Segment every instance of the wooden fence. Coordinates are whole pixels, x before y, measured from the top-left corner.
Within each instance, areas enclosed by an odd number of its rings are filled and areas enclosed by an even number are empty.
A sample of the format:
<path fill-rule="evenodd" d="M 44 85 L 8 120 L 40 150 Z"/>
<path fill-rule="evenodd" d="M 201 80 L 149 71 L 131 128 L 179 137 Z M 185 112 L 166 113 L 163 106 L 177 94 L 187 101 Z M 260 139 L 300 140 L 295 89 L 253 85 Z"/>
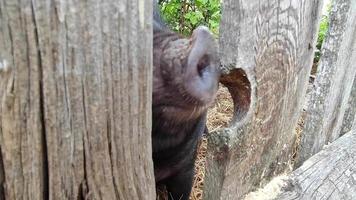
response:
<path fill-rule="evenodd" d="M 132 1 L 112 0 L 101 2 L 95 0 L 85 1 L 54 1 L 50 0 L 28 1 L 6 1 L 0 0 L 0 60 L 1 64 L 0 91 L 1 106 L 0 110 L 1 166 L 2 197 L 8 200 L 25 199 L 39 200 L 44 199 L 106 199 L 154 199 L 155 195 L 153 168 L 151 156 L 151 128 L 152 34 L 152 2 L 137 0 Z"/>
<path fill-rule="evenodd" d="M 309 96 L 305 96 L 310 74 L 321 12 L 322 1 L 315 0 L 287 1 L 244 1 L 224 0 L 220 40 L 221 60 L 225 74 L 222 80 L 231 92 L 235 105 L 235 118 L 229 127 L 209 135 L 209 140 L 204 193 L 205 199 L 238 199 L 243 197 L 246 193 L 259 187 L 278 174 L 287 173 L 290 169 L 292 156 L 296 141 L 296 129 L 298 120 L 305 109 L 301 143 L 298 149 L 296 161 L 298 166 L 310 157 L 321 150 L 323 146 L 334 140 L 355 126 L 355 94 L 356 88 L 353 83 L 355 79 L 356 64 L 356 2 L 348 0 L 335 1 L 330 16 L 330 27 L 322 49 L 322 56 L 318 69 L 315 81 Z M 236 69 L 241 69 L 245 71 L 250 83 L 241 84 L 238 77 L 234 77 Z M 244 87 L 241 85 L 250 85 L 251 96 L 250 101 L 240 101 L 245 95 L 244 90 L 234 89 Z M 322 199 L 317 191 L 303 199 Z M 352 189 L 347 191 L 355 191 L 355 185 L 350 184 Z M 329 185 L 329 189 L 333 190 L 336 186 Z M 304 109 L 305 101 L 309 102 Z M 265 198 L 270 200 L 271 196 Z"/>
<path fill-rule="evenodd" d="M 152 31 L 152 2 L 141 0 L 73 1 L 34 0 L 30 1 L 10 1 L 0 0 L 0 183 L 0 199 L 124 199 L 155 199 L 153 168 L 151 156 Z M 355 177 L 356 85 L 356 0 L 336 0 L 330 17 L 330 27 L 322 49 L 322 56 L 310 95 L 306 96 L 321 13 L 322 0 L 288 0 L 271 1 L 249 0 L 224 0 L 219 40 L 223 75 L 220 81 L 228 87 L 234 102 L 234 116 L 229 127 L 208 134 L 208 149 L 204 193 L 204 199 L 211 200 L 241 199 L 248 193 L 268 183 L 273 177 L 283 173 L 288 173 L 286 180 L 288 187 L 283 187 L 277 195 L 266 198 L 287 199 L 322 199 L 326 197 L 333 199 L 353 199 L 356 189 Z M 290 173 L 292 155 L 295 150 L 296 140 L 295 127 L 305 108 L 301 142 L 295 160 L 300 168 Z M 335 160 L 323 174 L 306 175 L 306 169 L 312 169 L 316 173 Z M 333 144 L 322 150 L 324 145 L 335 140 Z M 339 184 L 333 182 L 337 176 L 341 176 Z M 328 188 L 335 192 L 328 193 Z"/>

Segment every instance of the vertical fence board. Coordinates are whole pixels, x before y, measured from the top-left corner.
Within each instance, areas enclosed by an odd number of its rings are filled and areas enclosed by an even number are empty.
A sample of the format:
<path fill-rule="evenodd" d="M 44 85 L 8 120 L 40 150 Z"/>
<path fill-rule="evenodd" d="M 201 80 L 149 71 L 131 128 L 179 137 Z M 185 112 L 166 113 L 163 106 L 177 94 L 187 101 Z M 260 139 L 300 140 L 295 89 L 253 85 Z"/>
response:
<path fill-rule="evenodd" d="M 340 135 L 342 135 L 350 131 L 351 129 L 356 128 L 356 76 L 355 76 L 352 87 L 350 95 L 348 100 L 347 107 L 345 111 L 345 113 L 342 124 L 341 129 Z"/>
<path fill-rule="evenodd" d="M 152 2 L 138 0 L 130 1 L 123 0 L 99 2 L 94 0 L 86 1 L 52 1 L 48 0 L 30 1 L 4 1 L 0 0 L 0 132 L 1 160 L 5 177 L 1 177 L 5 199 L 154 199 L 155 195 L 154 187 L 153 166 L 151 156 L 151 112 L 152 48 Z"/>
<path fill-rule="evenodd" d="M 221 60 L 225 74 L 222 79 L 228 87 L 235 101 L 235 116 L 230 127 L 208 135 L 207 171 L 204 192 L 204 199 L 239 199 L 245 194 L 273 176 L 287 169 L 294 143 L 295 136 L 294 131 L 302 106 L 312 63 L 322 1 L 316 0 L 280 0 L 276 1 L 242 0 L 225 0 L 223 6 L 223 14 L 220 31 Z M 237 79 L 245 79 L 235 75 L 236 69 L 243 69 L 246 73 L 251 85 L 243 81 L 233 81 Z M 249 85 L 252 96 L 250 100 L 246 99 Z"/>
<path fill-rule="evenodd" d="M 2 184 L 5 199 L 42 199 L 46 193 L 45 169 L 46 165 L 44 159 L 44 143 L 43 127 L 41 121 L 40 80 L 40 67 L 37 55 L 38 51 L 36 37 L 35 26 L 31 7 L 28 1 L 21 4 L 15 1 L 0 1 L 0 99 L 1 103 L 0 114 L 0 140 L 2 164 L 4 171 L 4 178 Z"/>
<path fill-rule="evenodd" d="M 330 26 L 322 48 L 321 57 L 316 77 L 308 104 L 307 113 L 303 130 L 302 140 L 298 160 L 298 165 L 322 149 L 324 145 L 335 140 L 339 137 L 345 112 L 347 108 L 348 102 L 352 87 L 353 79 L 355 78 L 356 68 L 356 2 L 351 0 L 341 0 L 335 2 L 330 14 Z"/>

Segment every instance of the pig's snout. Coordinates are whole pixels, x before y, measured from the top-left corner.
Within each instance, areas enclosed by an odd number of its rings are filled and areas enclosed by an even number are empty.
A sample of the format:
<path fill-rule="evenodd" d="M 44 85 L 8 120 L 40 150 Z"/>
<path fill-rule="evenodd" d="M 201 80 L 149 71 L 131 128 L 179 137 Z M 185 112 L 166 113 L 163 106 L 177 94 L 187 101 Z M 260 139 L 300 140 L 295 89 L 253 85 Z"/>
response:
<path fill-rule="evenodd" d="M 217 91 L 218 85 L 218 81 L 220 74 L 218 65 L 217 52 L 217 46 L 215 40 L 207 27 L 201 26 L 194 30 L 191 39 L 191 49 L 187 61 L 187 66 L 184 77 L 184 85 L 189 94 L 198 100 L 203 104 L 208 104 L 212 103 L 215 97 Z"/>

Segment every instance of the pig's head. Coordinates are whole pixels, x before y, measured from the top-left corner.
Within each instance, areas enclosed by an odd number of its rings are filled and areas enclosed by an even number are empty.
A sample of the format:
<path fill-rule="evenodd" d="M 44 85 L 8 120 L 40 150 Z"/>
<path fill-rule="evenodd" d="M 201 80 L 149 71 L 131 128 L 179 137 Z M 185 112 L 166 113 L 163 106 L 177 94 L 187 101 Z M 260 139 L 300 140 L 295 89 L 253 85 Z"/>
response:
<path fill-rule="evenodd" d="M 184 121 L 194 119 L 198 117 L 207 110 L 207 109 L 213 102 L 215 98 L 218 86 L 218 81 L 220 73 L 218 65 L 217 44 L 209 30 L 205 27 L 197 27 L 190 38 L 183 38 L 169 31 L 159 30 L 154 30 L 154 47 L 153 58 L 154 62 L 153 83 L 153 110 L 154 114 L 159 115 L 168 119 L 176 121 Z"/>

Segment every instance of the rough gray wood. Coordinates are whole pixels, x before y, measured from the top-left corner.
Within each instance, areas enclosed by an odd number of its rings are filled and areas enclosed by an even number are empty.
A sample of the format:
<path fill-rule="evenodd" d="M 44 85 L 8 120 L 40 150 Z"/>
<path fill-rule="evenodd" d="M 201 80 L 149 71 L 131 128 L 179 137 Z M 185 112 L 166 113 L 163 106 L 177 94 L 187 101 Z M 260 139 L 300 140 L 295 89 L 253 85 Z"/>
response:
<path fill-rule="evenodd" d="M 316 200 L 356 200 L 356 130 L 355 128 L 326 147 L 320 152 L 313 156 L 303 163 L 303 165 L 287 176 L 279 177 L 268 183 L 266 187 L 255 192 L 249 193 L 244 200 L 256 200 L 260 199 L 269 200 L 275 199 L 282 200 L 307 200 L 311 199 Z"/>
<path fill-rule="evenodd" d="M 151 112 L 152 48 L 152 3 L 148 1 L 140 1 L 112 0 L 101 2 L 95 0 L 83 1 L 57 1 L 47 0 L 25 1 L 8 1 L 0 0 L 0 131 L 1 162 L 0 172 L 1 190 L 6 199 L 105 199 L 154 199 L 155 195 L 154 187 L 153 166 L 151 158 Z"/>
<path fill-rule="evenodd" d="M 343 136 L 334 142 L 319 153 L 309 159 L 298 169 L 292 173 L 290 180 L 290 187 L 285 189 L 285 190 L 277 199 L 285 200 L 290 199 L 309 199 L 348 200 L 352 200 L 356 199 L 356 130 L 353 130 Z"/>
<path fill-rule="evenodd" d="M 340 134 L 342 135 L 349 131 L 353 128 L 356 128 L 356 76 L 355 76 L 352 87 L 347 106 L 343 120 Z"/>
<path fill-rule="evenodd" d="M 273 176 L 287 169 L 295 139 L 294 129 L 303 105 L 303 98 L 307 87 L 309 74 L 311 67 L 322 2 L 318 0 L 285 0 L 271 1 L 249 0 L 226 0 L 223 4 L 223 14 L 220 31 L 221 60 L 224 74 L 222 81 L 229 89 L 233 97 L 235 105 L 235 115 L 230 127 L 210 134 L 208 138 L 208 148 L 206 174 L 204 192 L 204 199 L 215 200 L 220 199 L 227 200 L 231 199 L 235 200 L 262 184 Z"/>
<path fill-rule="evenodd" d="M 300 151 L 298 154 L 297 166 L 314 154 L 321 150 L 324 145 L 335 140 L 340 136 L 344 115 L 347 108 L 349 98 L 351 91 L 353 79 L 355 78 L 356 70 L 356 1 L 352 0 L 339 0 L 335 2 L 330 14 L 330 26 L 321 51 L 322 55 L 310 97 L 302 136 Z"/>

